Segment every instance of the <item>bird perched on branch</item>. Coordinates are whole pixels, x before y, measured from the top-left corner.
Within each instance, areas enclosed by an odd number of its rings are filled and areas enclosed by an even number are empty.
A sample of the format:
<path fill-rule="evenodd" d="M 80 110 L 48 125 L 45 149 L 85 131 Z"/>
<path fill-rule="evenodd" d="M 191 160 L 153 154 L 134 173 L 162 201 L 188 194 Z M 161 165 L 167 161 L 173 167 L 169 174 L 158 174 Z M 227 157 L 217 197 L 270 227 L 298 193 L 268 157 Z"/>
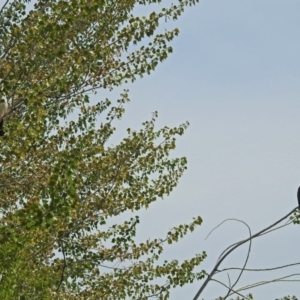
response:
<path fill-rule="evenodd" d="M 300 208 L 300 188 L 299 186 L 297 194 L 298 201 L 298 205 Z"/>
<path fill-rule="evenodd" d="M 0 103 L 0 136 L 3 136 L 4 134 L 3 126 L 4 124 L 4 120 L 3 118 L 6 112 L 7 112 L 8 106 L 7 99 L 5 95 L 5 94 L 1 96 Z"/>

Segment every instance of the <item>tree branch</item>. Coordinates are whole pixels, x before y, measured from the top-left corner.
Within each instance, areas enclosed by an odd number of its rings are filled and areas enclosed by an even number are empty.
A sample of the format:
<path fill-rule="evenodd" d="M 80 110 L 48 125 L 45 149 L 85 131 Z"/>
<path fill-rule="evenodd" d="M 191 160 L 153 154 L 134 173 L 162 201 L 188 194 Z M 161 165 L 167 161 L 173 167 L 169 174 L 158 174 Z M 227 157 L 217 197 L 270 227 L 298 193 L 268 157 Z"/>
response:
<path fill-rule="evenodd" d="M 274 223 L 250 237 L 237 243 L 232 245 L 225 250 L 221 255 L 213 269 L 198 291 L 193 299 L 193 300 L 197 300 L 211 279 L 218 269 L 218 268 L 228 255 L 240 246 L 253 239 L 258 237 L 281 222 L 288 217 L 294 212 L 298 209 L 298 205 L 297 207 L 293 209 L 293 210 L 283 217 Z"/>

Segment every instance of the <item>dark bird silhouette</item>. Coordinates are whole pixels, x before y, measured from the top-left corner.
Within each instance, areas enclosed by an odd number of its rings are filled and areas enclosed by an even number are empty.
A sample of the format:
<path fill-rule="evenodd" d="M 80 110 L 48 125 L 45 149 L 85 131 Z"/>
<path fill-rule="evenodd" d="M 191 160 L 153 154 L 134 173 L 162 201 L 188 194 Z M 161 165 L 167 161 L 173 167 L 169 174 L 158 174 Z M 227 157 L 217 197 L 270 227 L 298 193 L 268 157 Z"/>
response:
<path fill-rule="evenodd" d="M 298 205 L 300 208 L 300 188 L 299 186 L 297 194 L 298 201 Z"/>

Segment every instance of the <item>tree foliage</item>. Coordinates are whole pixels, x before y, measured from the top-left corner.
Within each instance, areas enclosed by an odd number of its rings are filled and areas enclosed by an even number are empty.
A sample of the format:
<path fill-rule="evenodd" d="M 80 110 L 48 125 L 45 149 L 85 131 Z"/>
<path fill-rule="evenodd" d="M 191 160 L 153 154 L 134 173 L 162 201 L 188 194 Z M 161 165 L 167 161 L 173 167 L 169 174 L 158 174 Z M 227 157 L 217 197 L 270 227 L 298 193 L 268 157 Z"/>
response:
<path fill-rule="evenodd" d="M 124 112 L 124 104 L 129 101 L 128 91 L 124 90 L 116 104 L 107 99 L 97 99 L 96 103 L 90 102 L 90 94 L 100 89 L 112 89 L 151 72 L 173 51 L 169 43 L 178 33 L 177 28 L 158 34 L 157 29 L 162 21 L 179 18 L 186 6 L 194 5 L 197 0 L 181 0 L 175 5 L 156 11 L 144 17 L 134 15 L 133 10 L 138 6 L 157 4 L 161 0 L 40 0 L 28 11 L 28 0 L 5 1 L 0 13 L 0 67 L 1 93 L 5 93 L 9 100 L 9 110 L 5 117 L 5 135 L 1 140 L 0 164 L 1 168 L 0 201 L 1 216 L 0 229 L 0 275 L 0 299 L 147 299 L 155 296 L 159 299 L 168 299 L 171 288 L 184 285 L 204 277 L 205 271 L 194 271 L 207 254 L 201 253 L 182 262 L 175 260 L 161 262 L 159 258 L 166 244 L 173 244 L 203 221 L 198 216 L 189 224 L 179 225 L 157 238 L 138 243 L 135 238 L 139 217 L 136 213 L 142 208 L 148 208 L 151 203 L 170 194 L 186 168 L 186 158 L 170 158 L 170 152 L 176 148 L 175 137 L 183 134 L 187 127 L 187 123 L 174 128 L 155 129 L 156 112 L 151 120 L 144 122 L 140 130 L 128 129 L 126 137 L 117 145 L 109 146 L 108 141 L 115 132 L 114 121 L 121 118 Z M 126 211 L 132 211 L 132 217 L 124 222 L 113 222 L 115 217 Z"/>

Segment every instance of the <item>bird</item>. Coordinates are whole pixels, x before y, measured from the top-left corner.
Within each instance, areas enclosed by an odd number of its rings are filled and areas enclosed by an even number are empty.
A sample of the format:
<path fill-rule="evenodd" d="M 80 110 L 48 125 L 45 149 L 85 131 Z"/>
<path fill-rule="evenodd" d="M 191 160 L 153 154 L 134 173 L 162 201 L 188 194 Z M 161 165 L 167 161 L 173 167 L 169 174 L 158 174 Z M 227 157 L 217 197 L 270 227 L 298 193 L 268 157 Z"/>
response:
<path fill-rule="evenodd" d="M 299 186 L 297 194 L 298 201 L 298 205 L 300 208 L 300 188 Z"/>
<path fill-rule="evenodd" d="M 0 102 L 0 136 L 4 136 L 4 129 L 3 131 L 4 120 L 3 118 L 6 112 L 7 112 L 8 106 L 7 99 L 5 95 L 5 94 L 1 97 Z"/>

